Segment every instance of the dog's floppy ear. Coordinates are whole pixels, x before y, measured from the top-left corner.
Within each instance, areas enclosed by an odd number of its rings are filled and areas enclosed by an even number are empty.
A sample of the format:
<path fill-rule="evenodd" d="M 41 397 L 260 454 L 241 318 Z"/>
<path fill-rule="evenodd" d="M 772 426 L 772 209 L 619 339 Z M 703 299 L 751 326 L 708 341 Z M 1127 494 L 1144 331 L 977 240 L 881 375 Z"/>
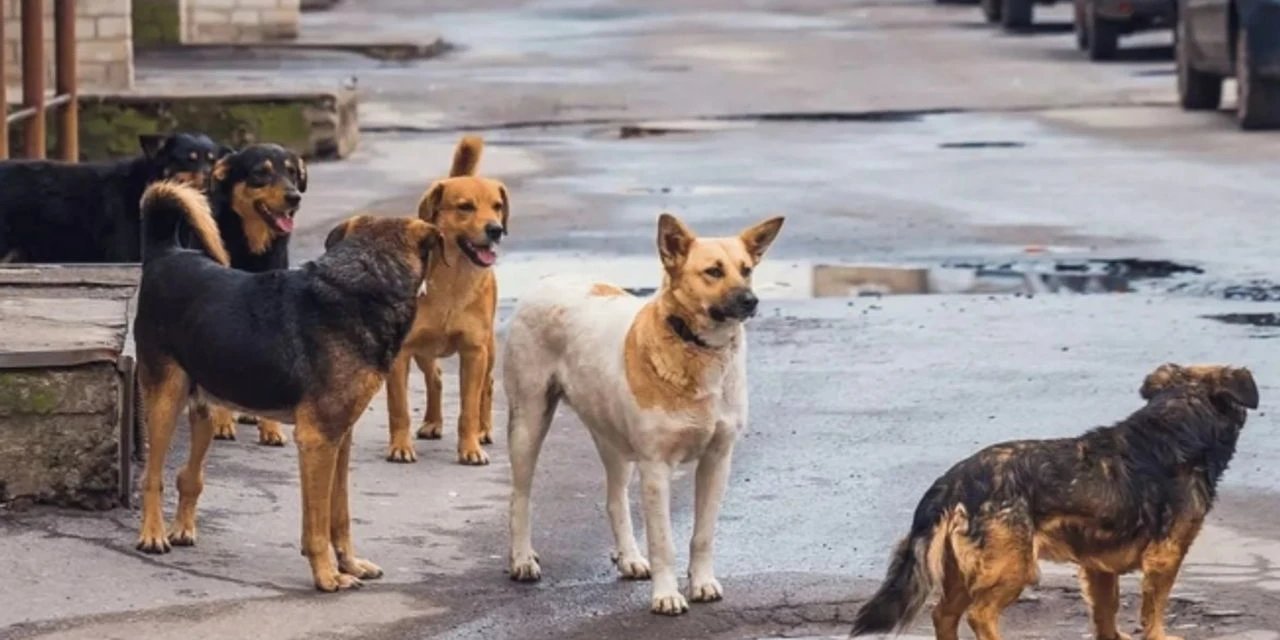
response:
<path fill-rule="evenodd" d="M 740 238 L 748 252 L 756 263 L 760 261 L 777 236 L 783 224 L 785 217 L 777 216 L 757 224 L 741 232 Z"/>
<path fill-rule="evenodd" d="M 1214 393 L 1218 396 L 1225 396 L 1236 404 L 1241 405 L 1249 409 L 1257 409 L 1259 404 L 1259 393 L 1254 379 L 1250 371 L 1246 368 L 1228 368 L 1223 370 Z"/>
<path fill-rule="evenodd" d="M 504 185 L 499 185 L 499 191 L 502 202 L 502 210 L 501 223 L 503 227 L 503 234 L 504 236 L 509 234 L 509 218 L 510 208 L 508 192 Z"/>
<path fill-rule="evenodd" d="M 298 176 L 298 191 L 305 193 L 307 188 L 308 174 L 307 164 L 303 158 L 296 154 L 291 154 L 292 159 L 297 166 Z"/>
<path fill-rule="evenodd" d="M 211 180 L 215 183 L 221 182 L 227 179 L 231 169 L 231 161 L 235 156 L 235 152 L 221 156 L 215 163 L 211 173 Z"/>
<path fill-rule="evenodd" d="M 671 213 L 664 213 L 659 216 L 657 242 L 661 260 L 665 269 L 672 274 L 678 271 L 686 259 L 696 237 L 692 231 L 681 221 Z"/>
<path fill-rule="evenodd" d="M 1159 392 L 1170 385 L 1182 369 L 1178 365 L 1171 363 L 1166 363 L 1161 365 L 1145 377 L 1144 381 L 1139 391 L 1141 398 L 1145 400 L 1150 400 Z"/>
<path fill-rule="evenodd" d="M 145 157 L 149 159 L 154 159 L 166 143 L 168 136 L 161 134 L 139 134 L 139 145 Z"/>
<path fill-rule="evenodd" d="M 444 186 L 443 181 L 437 181 L 424 193 L 418 204 L 418 216 L 421 220 L 435 224 L 439 214 L 443 196 Z"/>
<path fill-rule="evenodd" d="M 332 229 L 326 237 L 324 247 L 326 251 L 346 238 L 351 229 L 367 216 L 355 216 L 341 222 Z"/>

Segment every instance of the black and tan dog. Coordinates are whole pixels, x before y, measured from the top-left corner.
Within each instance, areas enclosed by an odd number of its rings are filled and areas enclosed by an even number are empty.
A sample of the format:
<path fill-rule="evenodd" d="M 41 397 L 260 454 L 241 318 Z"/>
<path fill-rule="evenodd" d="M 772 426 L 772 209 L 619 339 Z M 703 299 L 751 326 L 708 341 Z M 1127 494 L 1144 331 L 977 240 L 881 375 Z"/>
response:
<path fill-rule="evenodd" d="M 229 151 L 200 133 L 176 133 L 168 135 L 142 135 L 139 139 L 142 155 L 128 160 L 102 163 L 74 163 L 20 160 L 0 162 L 0 262 L 137 263 L 141 258 L 139 200 L 147 186 L 160 179 L 180 180 L 205 190 L 213 165 L 220 155 Z"/>
<path fill-rule="evenodd" d="M 432 257 L 427 290 L 420 302 L 420 314 L 388 379 L 389 447 L 387 459 L 394 462 L 414 462 L 416 458 L 409 425 L 408 377 L 411 358 L 426 375 L 427 400 L 424 420 L 417 432 L 417 438 L 434 439 L 443 437 L 442 378 L 437 359 L 458 354 L 460 361 L 460 400 L 457 458 L 464 465 L 488 464 L 488 456 L 481 446 L 491 442 L 493 377 L 496 348 L 494 327 L 497 304 L 497 280 L 492 268 L 497 258 L 497 245 L 508 232 L 509 202 L 507 190 L 501 182 L 476 175 L 483 145 L 479 137 L 465 136 L 456 147 L 449 176 L 433 183 L 420 199 L 418 217 L 437 226 L 444 239 L 442 250 Z"/>
<path fill-rule="evenodd" d="M 196 504 L 203 487 L 203 466 L 214 431 L 208 414 L 191 403 L 191 455 L 178 477 L 178 514 L 167 532 L 162 515 L 162 472 L 177 417 L 193 390 L 215 403 L 295 425 L 294 436 L 300 455 L 303 553 L 310 561 L 316 588 L 327 592 L 359 586 L 360 580 L 380 577 L 380 568 L 356 556 L 351 541 L 347 486 L 352 427 L 382 383 L 417 312 L 417 293 L 423 281 L 429 256 L 440 244 L 435 228 L 422 220 L 354 218 L 331 232 L 326 255 L 297 269 L 255 274 L 232 269 L 205 198 L 189 187 L 165 182 L 149 188 L 143 200 L 144 261 L 135 322 L 139 380 L 150 446 L 145 471 L 139 551 L 165 554 L 172 545 L 192 545 L 196 539 Z M 184 221 L 193 231 L 198 250 L 180 248 L 176 235 Z"/>
<path fill-rule="evenodd" d="M 217 226 L 229 255 L 231 267 L 253 273 L 289 268 L 288 244 L 308 178 L 305 160 L 276 144 L 254 144 L 220 159 L 213 168 L 210 197 Z M 284 446 L 286 439 L 281 424 L 272 420 L 241 415 L 241 421 L 258 423 L 259 445 Z M 236 436 L 236 419 L 234 413 L 221 407 L 210 407 L 215 439 L 234 440 Z"/>
<path fill-rule="evenodd" d="M 1241 368 L 1164 364 L 1147 376 L 1139 392 L 1148 404 L 1116 425 L 1096 428 L 1077 438 L 1012 442 L 992 446 L 955 465 L 931 486 L 917 506 L 910 535 L 898 545 L 883 585 L 857 613 L 851 636 L 902 630 L 921 609 L 933 588 L 940 585 L 942 593 L 932 617 L 938 640 L 956 640 L 961 617 L 968 611 L 968 622 L 979 640 L 998 639 L 1000 613 L 1038 578 L 1037 559 L 1078 564 L 1083 593 L 1090 606 L 1095 635 L 1100 640 L 1128 638 L 1116 629 L 1120 574 L 1142 570 L 1141 623 L 1147 640 L 1165 640 L 1164 615 L 1170 592 L 1184 558 L 1214 502 L 1217 484 L 1233 456 L 1248 410 L 1258 408 L 1258 391 L 1250 371 Z"/>

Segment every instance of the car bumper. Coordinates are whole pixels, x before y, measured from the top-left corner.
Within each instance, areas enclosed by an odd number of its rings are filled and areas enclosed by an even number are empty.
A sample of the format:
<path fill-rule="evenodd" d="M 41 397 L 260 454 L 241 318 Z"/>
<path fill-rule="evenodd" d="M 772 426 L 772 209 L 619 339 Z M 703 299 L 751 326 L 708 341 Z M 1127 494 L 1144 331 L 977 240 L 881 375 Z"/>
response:
<path fill-rule="evenodd" d="M 1093 7 L 1099 16 L 1110 20 L 1123 21 L 1139 21 L 1149 24 L 1165 24 L 1172 25 L 1176 14 L 1176 4 L 1171 0 L 1093 0 Z"/>

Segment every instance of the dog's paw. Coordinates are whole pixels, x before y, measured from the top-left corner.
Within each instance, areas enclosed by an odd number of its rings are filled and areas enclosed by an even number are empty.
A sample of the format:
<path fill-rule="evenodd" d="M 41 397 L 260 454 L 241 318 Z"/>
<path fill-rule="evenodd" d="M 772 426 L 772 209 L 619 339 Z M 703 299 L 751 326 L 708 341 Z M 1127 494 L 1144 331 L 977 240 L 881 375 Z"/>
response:
<path fill-rule="evenodd" d="M 465 465 L 477 466 L 489 464 L 488 454 L 478 447 L 473 450 L 459 450 L 458 455 L 458 463 Z"/>
<path fill-rule="evenodd" d="M 493 443 L 492 435 L 490 430 L 483 430 L 479 437 L 480 444 L 484 445 L 488 445 Z"/>
<path fill-rule="evenodd" d="M 168 533 L 168 540 L 171 545 L 176 547 L 193 546 L 196 544 L 197 534 L 196 528 L 194 524 L 183 524 L 175 520 L 171 526 Z"/>
<path fill-rule="evenodd" d="M 235 422 L 222 425 L 215 425 L 213 437 L 216 440 L 236 440 Z"/>
<path fill-rule="evenodd" d="M 145 531 L 140 537 L 139 541 L 136 545 L 136 549 L 145 553 L 152 554 L 164 554 L 171 551 L 171 545 L 167 535 L 163 530 L 156 532 L 149 532 Z"/>
<path fill-rule="evenodd" d="M 282 447 L 286 445 L 286 438 L 279 424 L 273 423 L 269 426 L 262 424 L 259 425 L 259 433 L 258 444 L 266 446 Z"/>
<path fill-rule="evenodd" d="M 1099 639 L 1102 640 L 1132 640 L 1132 636 L 1128 634 L 1120 632 L 1117 632 L 1114 637 L 1107 639 Z M 1167 637 L 1167 640 L 1181 640 L 1180 638 L 1172 637 Z"/>
<path fill-rule="evenodd" d="M 650 611 L 652 613 L 673 616 L 680 615 L 687 612 L 689 607 L 688 603 L 685 597 L 677 592 L 664 594 L 655 593 L 652 598 Z"/>
<path fill-rule="evenodd" d="M 353 558 L 349 560 L 343 557 L 339 557 L 339 571 L 343 574 L 351 575 L 363 580 L 373 580 L 381 578 L 384 575 L 382 569 L 372 562 L 358 558 Z"/>
<path fill-rule="evenodd" d="M 412 445 L 391 445 L 385 460 L 390 462 L 401 463 L 412 463 L 417 461 L 416 453 Z"/>
<path fill-rule="evenodd" d="M 315 577 L 315 586 L 317 590 L 329 593 L 360 588 L 364 585 L 361 580 L 353 575 L 339 572 L 337 573 Z"/>
<path fill-rule="evenodd" d="M 526 553 L 513 553 L 509 573 L 511 580 L 519 582 L 535 582 L 541 580 L 541 569 L 538 555 L 531 551 Z"/>
<path fill-rule="evenodd" d="M 617 568 L 622 578 L 628 580 L 648 580 L 650 577 L 650 566 L 647 560 L 643 557 L 639 555 L 624 555 L 616 552 L 612 555 L 611 559 Z"/>
<path fill-rule="evenodd" d="M 429 440 L 441 439 L 443 436 L 443 422 L 434 422 L 424 421 L 421 425 L 417 432 L 417 438 Z"/>
<path fill-rule="evenodd" d="M 723 589 L 720 583 L 714 578 L 710 578 L 703 580 L 691 580 L 689 590 L 689 599 L 693 602 L 714 602 L 723 599 Z"/>

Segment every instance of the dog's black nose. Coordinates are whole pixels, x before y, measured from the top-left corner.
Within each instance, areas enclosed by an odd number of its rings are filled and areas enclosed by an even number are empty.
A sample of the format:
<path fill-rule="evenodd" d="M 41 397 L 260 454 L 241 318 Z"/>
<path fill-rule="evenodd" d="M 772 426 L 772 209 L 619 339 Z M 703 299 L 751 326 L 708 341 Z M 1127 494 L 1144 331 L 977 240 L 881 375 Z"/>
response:
<path fill-rule="evenodd" d="M 500 240 L 504 232 L 504 228 L 501 224 L 494 222 L 490 222 L 485 225 L 485 233 L 489 240 L 497 242 L 496 241 Z"/>
<path fill-rule="evenodd" d="M 287 204 L 292 207 L 296 207 L 300 204 L 302 197 L 298 191 L 290 191 L 286 192 L 284 199 Z"/>
<path fill-rule="evenodd" d="M 758 306 L 759 301 L 756 295 L 750 290 L 743 289 L 736 293 L 734 299 L 734 306 L 740 311 L 742 316 L 749 316 L 754 314 Z"/>

